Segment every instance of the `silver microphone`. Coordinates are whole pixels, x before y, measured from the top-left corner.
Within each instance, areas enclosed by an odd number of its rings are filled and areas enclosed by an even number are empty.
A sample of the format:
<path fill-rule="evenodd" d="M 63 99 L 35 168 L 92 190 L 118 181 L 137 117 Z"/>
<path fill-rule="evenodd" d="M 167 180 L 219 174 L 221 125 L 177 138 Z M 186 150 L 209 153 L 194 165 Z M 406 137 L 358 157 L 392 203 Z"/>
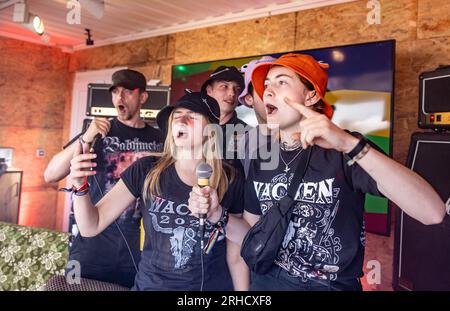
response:
<path fill-rule="evenodd" d="M 212 168 L 209 164 L 205 163 L 200 163 L 202 164 L 198 165 L 196 169 L 197 181 L 198 186 L 202 188 L 203 187 L 209 186 L 209 179 L 211 176 L 213 171 Z M 203 227 L 206 219 L 206 214 L 201 214 L 199 215 L 200 221 L 200 226 Z"/>

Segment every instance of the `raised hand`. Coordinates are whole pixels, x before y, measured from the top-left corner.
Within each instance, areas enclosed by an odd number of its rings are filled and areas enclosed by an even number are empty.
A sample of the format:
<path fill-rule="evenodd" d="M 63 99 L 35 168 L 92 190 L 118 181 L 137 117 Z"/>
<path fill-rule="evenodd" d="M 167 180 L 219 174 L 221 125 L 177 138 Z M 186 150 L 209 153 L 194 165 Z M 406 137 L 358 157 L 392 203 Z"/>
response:
<path fill-rule="evenodd" d="M 303 117 L 299 123 L 300 128 L 299 139 L 303 148 L 307 148 L 308 146 L 317 145 L 326 149 L 334 149 L 341 152 L 348 152 L 354 148 L 358 142 L 358 139 L 343 130 L 334 124 L 324 115 L 302 104 L 291 101 L 289 98 L 285 97 L 284 101 L 294 109 L 298 111 Z"/>
<path fill-rule="evenodd" d="M 98 156 L 94 153 L 82 154 L 82 147 L 81 143 L 77 142 L 76 148 L 74 152 L 72 160 L 70 162 L 70 173 L 69 177 L 74 187 L 79 188 L 84 184 L 87 177 L 91 176 L 96 174 L 96 171 L 92 169 L 98 165 L 94 162 L 91 161 Z"/>
<path fill-rule="evenodd" d="M 97 134 L 101 134 L 102 138 L 106 136 L 110 129 L 111 125 L 111 119 L 103 118 L 95 118 L 91 123 L 86 131 L 83 136 L 83 140 L 88 143 L 91 143 L 94 139 L 94 138 Z"/>

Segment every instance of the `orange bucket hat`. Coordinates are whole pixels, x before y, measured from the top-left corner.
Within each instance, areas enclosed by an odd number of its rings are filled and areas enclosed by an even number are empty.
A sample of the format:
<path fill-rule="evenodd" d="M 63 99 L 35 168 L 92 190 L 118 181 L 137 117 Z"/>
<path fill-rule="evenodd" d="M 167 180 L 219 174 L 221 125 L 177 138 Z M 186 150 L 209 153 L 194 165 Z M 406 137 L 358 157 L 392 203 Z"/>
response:
<path fill-rule="evenodd" d="M 267 74 L 271 67 L 276 65 L 286 67 L 292 70 L 307 80 L 313 85 L 315 90 L 322 100 L 324 104 L 324 114 L 330 119 L 332 118 L 333 112 L 331 105 L 326 102 L 325 97 L 326 90 L 328 79 L 328 74 L 326 71 L 329 67 L 329 65 L 325 63 L 321 63 L 317 61 L 312 57 L 308 55 L 289 53 L 284 55 L 272 62 L 262 63 L 256 66 L 252 74 L 252 83 L 257 94 L 263 99 L 264 88 L 264 84 Z"/>

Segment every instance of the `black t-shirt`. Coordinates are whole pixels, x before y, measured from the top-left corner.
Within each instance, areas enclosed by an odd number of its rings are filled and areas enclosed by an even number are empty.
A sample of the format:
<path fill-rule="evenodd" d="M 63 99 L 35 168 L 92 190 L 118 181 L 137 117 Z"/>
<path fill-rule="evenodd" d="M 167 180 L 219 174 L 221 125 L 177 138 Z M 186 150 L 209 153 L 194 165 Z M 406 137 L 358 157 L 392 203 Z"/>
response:
<path fill-rule="evenodd" d="M 325 149 L 315 146 L 312 152 L 310 162 L 304 177 L 296 193 L 295 205 L 290 223 L 284 239 L 276 257 L 275 264 L 288 271 L 290 275 L 304 279 L 324 279 L 335 280 L 361 277 L 365 243 L 365 233 L 363 216 L 364 212 L 364 193 L 380 195 L 375 181 L 357 164 L 350 166 L 346 165 L 347 160 L 342 153 L 333 150 Z M 245 186 L 245 209 L 250 213 L 259 215 L 264 214 L 278 201 L 287 194 L 287 187 L 291 180 L 298 165 L 299 159 L 307 154 L 305 151 L 298 155 L 298 151 L 281 151 L 279 164 L 277 170 L 260 170 L 261 160 L 252 160 Z M 286 162 L 291 169 L 286 173 Z"/>
<path fill-rule="evenodd" d="M 146 156 L 145 152 L 157 152 L 162 151 L 164 140 L 160 131 L 146 124 L 144 128 L 133 128 L 122 123 L 115 118 L 111 120 L 110 130 L 105 138 L 98 140 L 94 147 L 94 151 L 97 155 L 96 161 L 97 165 L 95 178 L 92 176 L 87 179 L 90 185 L 90 193 L 93 204 L 97 203 L 118 181 L 122 172 L 136 160 L 141 157 Z M 97 236 L 87 238 L 78 234 L 75 238 L 70 249 L 70 259 L 81 261 L 82 271 L 88 271 L 88 267 L 92 267 L 92 271 L 109 267 L 118 267 L 133 267 L 133 263 L 126 245 L 121 234 L 114 223 Z M 140 209 L 138 200 L 129 206 L 116 221 L 125 236 L 136 261 L 139 260 Z M 92 272 L 95 278 L 101 279 L 103 277 Z M 81 135 L 72 140 L 68 145 Z M 72 222 L 75 222 L 72 215 Z"/>
<path fill-rule="evenodd" d="M 201 282 L 201 268 L 199 222 L 197 218 L 191 215 L 188 206 L 188 198 L 192 188 L 181 181 L 176 171 L 174 163 L 160 174 L 161 195 L 147 202 L 142 212 L 145 232 L 145 241 L 138 272 L 135 282 L 135 289 L 140 290 L 199 290 Z M 231 279 L 226 260 L 226 239 L 221 235 L 209 255 L 204 255 L 204 290 L 233 290 Z M 121 178 L 132 194 L 137 198 L 141 198 L 145 178 L 154 165 L 156 160 L 154 157 L 144 157 L 136 162 L 121 174 Z M 237 176 L 229 186 L 220 204 L 231 213 L 243 213 L 243 179 L 241 174 L 237 174 Z M 210 225 L 205 225 L 205 245 L 209 236 L 213 229 Z"/>
<path fill-rule="evenodd" d="M 257 159 L 258 157 L 266 159 L 269 155 L 272 147 L 272 136 L 269 134 L 265 134 L 259 125 L 257 127 L 253 128 L 240 137 L 238 143 L 238 155 L 246 177 L 247 177 L 250 165 L 252 159 Z M 277 148 L 280 145 L 276 144 Z"/>
<path fill-rule="evenodd" d="M 111 120 L 111 127 L 106 137 L 98 141 L 94 147 L 94 151 L 97 155 L 95 162 L 97 163 L 95 179 L 92 175 L 88 179 L 90 186 L 90 194 L 93 205 L 95 204 L 108 192 L 109 192 L 120 178 L 120 174 L 129 166 L 138 159 L 146 156 L 145 152 L 161 152 L 164 144 L 164 137 L 160 131 L 147 124 L 142 128 L 134 128 L 126 125 L 115 118 Z M 136 223 L 139 227 L 139 222 L 140 216 L 136 218 L 138 210 L 137 202 L 135 202 L 121 215 L 117 221 L 126 228 L 136 229 Z"/>
<path fill-rule="evenodd" d="M 239 170 L 242 170 L 242 166 L 239 155 L 238 150 L 239 145 L 238 142 L 248 130 L 249 126 L 243 121 L 238 118 L 236 112 L 233 112 L 233 114 L 229 121 L 221 126 L 223 139 L 222 150 L 223 158 L 225 161 Z"/>

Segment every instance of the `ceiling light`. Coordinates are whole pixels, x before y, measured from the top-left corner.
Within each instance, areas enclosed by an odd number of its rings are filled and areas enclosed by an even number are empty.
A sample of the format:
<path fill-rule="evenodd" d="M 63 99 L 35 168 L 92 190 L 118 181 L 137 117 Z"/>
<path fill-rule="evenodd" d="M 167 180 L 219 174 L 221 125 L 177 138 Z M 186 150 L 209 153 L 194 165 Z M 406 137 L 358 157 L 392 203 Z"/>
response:
<path fill-rule="evenodd" d="M 43 21 L 38 15 L 34 15 L 30 14 L 30 24 L 32 25 L 32 29 L 39 35 L 43 35 L 45 30 Z"/>
<path fill-rule="evenodd" d="M 10 1 L 10 5 L 14 5 L 13 16 L 13 21 L 19 23 L 23 25 L 27 28 L 33 31 L 39 35 L 43 35 L 45 30 L 43 20 L 39 16 L 35 14 L 29 13 L 28 6 L 26 1 Z"/>

